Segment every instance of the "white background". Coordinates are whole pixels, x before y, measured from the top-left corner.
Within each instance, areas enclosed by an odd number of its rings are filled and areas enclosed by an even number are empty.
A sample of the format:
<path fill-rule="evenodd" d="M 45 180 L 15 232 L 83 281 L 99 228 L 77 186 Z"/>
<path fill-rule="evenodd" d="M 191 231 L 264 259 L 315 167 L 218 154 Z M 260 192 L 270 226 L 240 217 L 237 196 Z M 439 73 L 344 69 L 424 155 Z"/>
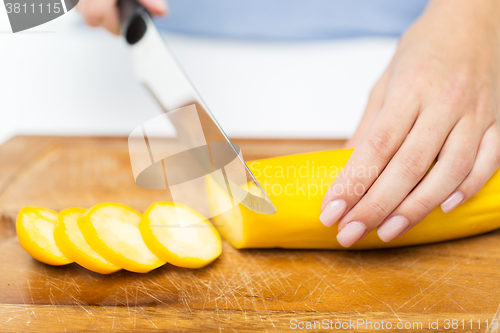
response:
<path fill-rule="evenodd" d="M 353 133 L 362 114 L 370 89 L 387 65 L 395 50 L 397 41 L 392 38 L 353 39 L 286 43 L 258 42 L 210 39 L 166 34 L 165 39 L 212 111 L 230 137 L 319 138 L 347 138 Z M 137 126 L 161 112 L 152 99 L 134 79 L 131 55 L 123 40 L 100 29 L 87 28 L 75 10 L 51 22 L 24 32 L 12 34 L 4 6 L 0 6 L 0 143 L 16 134 L 127 135 Z"/>

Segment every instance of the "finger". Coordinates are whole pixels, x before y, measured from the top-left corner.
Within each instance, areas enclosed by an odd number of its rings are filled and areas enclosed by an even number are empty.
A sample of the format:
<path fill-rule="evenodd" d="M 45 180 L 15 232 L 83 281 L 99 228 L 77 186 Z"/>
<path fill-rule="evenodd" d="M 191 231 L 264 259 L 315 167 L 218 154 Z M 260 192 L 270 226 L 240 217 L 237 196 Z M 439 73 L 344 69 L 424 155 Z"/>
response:
<path fill-rule="evenodd" d="M 113 0 L 87 0 L 85 1 L 81 1 L 80 10 L 85 21 L 89 26 L 96 27 L 101 25 L 110 8 L 113 10 L 117 10 L 114 7 L 116 2 Z"/>
<path fill-rule="evenodd" d="M 168 8 L 167 4 L 165 0 L 140 0 L 140 2 L 152 15 L 156 15 L 165 16 L 168 12 Z"/>
<path fill-rule="evenodd" d="M 351 147 L 356 147 L 369 127 L 371 125 L 375 118 L 382 108 L 384 103 L 387 86 L 389 79 L 389 72 L 386 70 L 371 91 L 365 111 L 359 124 L 352 138 L 347 141 L 345 145 L 346 148 Z"/>
<path fill-rule="evenodd" d="M 458 119 L 447 117 L 437 117 L 438 114 L 450 114 L 442 109 L 449 106 L 429 106 L 419 117 L 404 143 L 366 194 L 354 207 L 350 212 L 343 217 L 339 223 L 337 239 L 341 245 L 348 247 L 359 240 L 367 233 L 376 227 L 397 207 L 424 176 L 441 149 L 448 135 Z M 364 224 L 366 228 L 365 234 L 351 234 L 349 223 L 354 221 Z"/>
<path fill-rule="evenodd" d="M 105 2 L 107 6 L 104 8 L 105 14 L 102 19 L 101 24 L 105 29 L 116 35 L 120 34 L 120 25 L 119 14 L 115 3 L 106 1 Z"/>
<path fill-rule="evenodd" d="M 484 135 L 482 139 L 476 159 L 476 161 L 470 173 L 464 181 L 460 185 L 441 205 L 442 210 L 447 213 L 463 203 L 477 193 L 491 177 L 500 166 L 500 133 L 499 124 L 495 122 L 493 125 L 491 125 Z"/>
<path fill-rule="evenodd" d="M 120 30 L 120 27 L 118 11 L 116 7 L 116 0 L 87 0 L 79 3 L 79 7 L 78 8 L 87 24 L 94 27 L 101 26 L 115 34 L 119 34 Z M 168 11 L 166 3 L 164 0 L 141 0 L 141 2 L 152 15 L 165 15 Z"/>
<path fill-rule="evenodd" d="M 387 164 L 399 148 L 415 121 L 419 107 L 418 99 L 402 92 L 398 96 L 405 96 L 400 98 L 388 96 L 386 103 L 375 119 L 373 125 L 355 149 L 351 157 L 342 171 L 332 184 L 322 200 L 320 220 L 325 226 L 331 226 L 357 203 L 379 175 L 379 171 L 384 169 Z M 390 88 L 393 92 L 398 89 Z"/>
<path fill-rule="evenodd" d="M 481 139 L 486 128 L 478 130 L 478 124 L 469 117 L 464 117 L 457 124 L 449 135 L 439 155 L 437 163 L 432 169 L 418 185 L 388 217 L 378 227 L 377 233 L 382 241 L 388 242 L 404 233 L 417 224 L 453 192 L 462 182 L 467 177 L 473 166 Z"/>

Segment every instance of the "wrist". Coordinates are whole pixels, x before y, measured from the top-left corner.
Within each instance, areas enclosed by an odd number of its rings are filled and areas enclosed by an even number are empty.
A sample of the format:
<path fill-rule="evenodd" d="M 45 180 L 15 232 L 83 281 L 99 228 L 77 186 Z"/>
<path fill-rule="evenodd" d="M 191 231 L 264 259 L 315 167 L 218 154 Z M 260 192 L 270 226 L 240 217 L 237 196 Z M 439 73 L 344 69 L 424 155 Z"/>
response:
<path fill-rule="evenodd" d="M 442 53 L 455 54 L 455 58 L 469 59 L 476 62 L 481 66 L 486 66 L 491 70 L 492 64 L 496 72 L 500 74 L 500 1 L 496 0 L 473 1 L 467 0 L 432 0 L 425 11 L 402 39 L 403 44 L 407 38 L 410 42 L 421 39 L 427 45 L 431 45 L 432 50 L 438 50 Z"/>
<path fill-rule="evenodd" d="M 443 23 L 452 25 L 457 28 L 470 29 L 474 31 L 486 31 L 500 35 L 500 1 L 496 0 L 484 0 L 480 1 L 460 0 L 431 0 L 422 17 L 423 19 L 436 20 Z"/>

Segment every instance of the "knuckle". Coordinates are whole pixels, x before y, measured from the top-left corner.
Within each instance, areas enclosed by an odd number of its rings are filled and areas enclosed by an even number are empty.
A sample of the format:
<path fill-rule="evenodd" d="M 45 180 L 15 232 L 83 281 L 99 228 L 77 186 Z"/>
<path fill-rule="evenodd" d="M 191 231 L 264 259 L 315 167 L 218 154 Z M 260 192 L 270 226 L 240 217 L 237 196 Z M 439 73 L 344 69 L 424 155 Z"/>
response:
<path fill-rule="evenodd" d="M 367 202 L 369 203 L 368 204 L 368 208 L 370 213 L 379 220 L 382 220 L 389 215 L 390 211 L 389 210 L 388 204 L 382 200 L 378 199 Z"/>
<path fill-rule="evenodd" d="M 403 82 L 398 81 L 394 82 L 391 82 L 391 89 L 388 95 L 388 99 L 392 101 L 398 101 L 411 99 L 415 99 L 418 89 L 415 88 L 418 86 L 417 78 L 413 78 L 413 74 L 406 74 L 404 77 L 408 79 Z"/>
<path fill-rule="evenodd" d="M 476 193 L 482 188 L 486 181 L 487 180 L 483 179 L 476 175 L 472 175 L 467 177 L 467 179 L 460 187 L 462 191 L 463 192 L 471 196 Z"/>
<path fill-rule="evenodd" d="M 374 89 L 369 93 L 367 107 L 375 103 L 379 103 L 382 104 L 381 101 L 383 101 L 383 95 Z"/>
<path fill-rule="evenodd" d="M 370 92 L 369 97 L 369 101 L 375 101 L 383 99 L 385 91 L 384 86 L 381 81 L 378 81 L 375 85 Z"/>
<path fill-rule="evenodd" d="M 399 71 L 394 76 L 395 80 L 391 82 L 395 98 L 396 97 L 407 99 L 413 97 L 417 97 L 418 95 L 417 91 L 418 91 L 427 85 L 429 80 L 428 75 L 423 75 L 423 73 L 427 73 L 431 70 L 429 67 L 423 64 L 415 64 L 406 68 L 397 70 Z"/>
<path fill-rule="evenodd" d="M 475 105 L 470 109 L 475 116 L 475 121 L 481 120 L 483 121 L 494 122 L 495 120 L 496 109 L 495 97 L 489 89 L 482 88 L 478 88 L 479 90 L 477 93 L 475 101 Z"/>
<path fill-rule="evenodd" d="M 473 159 L 469 154 L 465 152 L 461 152 L 456 154 L 450 161 L 450 174 L 455 180 L 462 181 L 469 173 L 472 168 L 473 164 Z"/>
<path fill-rule="evenodd" d="M 426 162 L 425 154 L 420 150 L 415 149 L 410 151 L 403 156 L 401 160 L 401 167 L 404 173 L 409 179 L 414 180 L 421 179 L 425 174 L 427 170 L 426 166 Z"/>
<path fill-rule="evenodd" d="M 441 93 L 441 99 L 442 103 L 453 106 L 457 105 L 468 99 L 470 93 L 471 87 L 469 83 L 468 75 L 464 74 L 458 74 L 447 80 L 447 81 L 443 86 Z"/>
<path fill-rule="evenodd" d="M 436 204 L 434 204 L 426 197 L 420 196 L 416 198 L 415 199 L 415 205 L 416 210 L 422 212 L 422 214 L 426 214 L 425 215 L 431 211 L 436 207 Z"/>
<path fill-rule="evenodd" d="M 357 172 L 353 169 L 351 176 L 350 174 L 349 176 L 347 184 L 347 193 L 356 193 L 360 192 L 360 194 L 362 194 L 366 192 L 367 188 L 367 180 L 366 175 L 362 172 Z"/>
<path fill-rule="evenodd" d="M 382 130 L 370 136 L 367 141 L 370 149 L 373 156 L 377 156 L 382 159 L 388 159 L 392 155 L 393 139 L 391 134 L 386 130 Z"/>

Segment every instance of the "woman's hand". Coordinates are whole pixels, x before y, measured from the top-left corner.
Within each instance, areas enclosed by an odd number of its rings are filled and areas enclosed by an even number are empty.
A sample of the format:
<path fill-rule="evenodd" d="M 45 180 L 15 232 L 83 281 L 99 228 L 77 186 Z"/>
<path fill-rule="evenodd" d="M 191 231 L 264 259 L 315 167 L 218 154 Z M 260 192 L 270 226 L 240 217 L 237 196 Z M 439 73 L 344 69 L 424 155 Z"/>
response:
<path fill-rule="evenodd" d="M 77 8 L 81 13 L 86 23 L 92 27 L 102 26 L 109 31 L 115 34 L 120 34 L 120 25 L 117 7 L 117 0 L 83 0 L 78 3 Z M 138 0 L 152 15 L 166 15 L 168 9 L 165 0 Z"/>
<path fill-rule="evenodd" d="M 500 132 L 495 113 L 500 106 L 500 1 L 434 0 L 423 15 L 404 36 L 394 57 L 387 69 L 373 89 L 362 121 L 350 144 L 356 148 L 345 168 L 329 189 L 322 203 L 320 219 L 327 227 L 339 220 L 337 240 L 347 248 L 377 227 L 380 239 L 387 242 L 403 234 L 417 224 L 438 205 L 447 213 L 473 196 L 485 183 L 500 165 Z M 431 171 L 427 172 L 437 157 L 437 161 Z"/>

